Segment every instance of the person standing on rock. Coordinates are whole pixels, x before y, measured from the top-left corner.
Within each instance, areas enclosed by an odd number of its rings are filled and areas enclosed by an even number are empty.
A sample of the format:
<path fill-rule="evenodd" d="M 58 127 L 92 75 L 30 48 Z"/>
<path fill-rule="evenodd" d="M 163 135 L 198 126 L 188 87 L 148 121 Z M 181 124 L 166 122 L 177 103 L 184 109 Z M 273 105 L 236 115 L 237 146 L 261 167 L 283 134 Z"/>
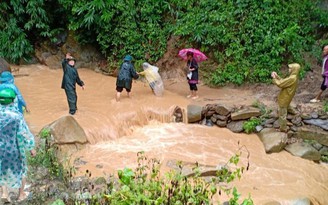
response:
<path fill-rule="evenodd" d="M 278 102 L 279 108 L 278 112 L 279 118 L 280 131 L 285 132 L 287 132 L 287 114 L 288 110 L 294 112 L 292 108 L 291 110 L 290 104 L 296 92 L 296 90 L 298 86 L 299 79 L 300 65 L 296 63 L 293 63 L 288 65 L 290 75 L 286 78 L 282 79 L 284 78 L 279 77 L 277 73 L 272 71 L 271 76 L 273 79 L 273 83 L 278 86 L 281 90 L 278 96 Z"/>
<path fill-rule="evenodd" d="M 77 70 L 75 67 L 75 63 L 76 61 L 73 56 L 72 57 L 70 53 L 67 53 L 65 59 L 62 60 L 63 76 L 61 88 L 65 90 L 66 95 L 69 107 L 69 114 L 73 115 L 76 113 L 77 109 L 77 100 L 76 87 L 76 83 L 83 88 L 81 89 L 84 90 L 84 83 L 80 78 Z"/>
<path fill-rule="evenodd" d="M 130 97 L 130 94 L 132 86 L 132 78 L 137 79 L 139 78 L 139 76 L 135 70 L 135 69 L 132 63 L 132 56 L 128 55 L 126 55 L 123 60 L 123 62 L 120 67 L 119 73 L 117 77 L 116 86 L 116 90 L 117 92 L 116 97 L 116 101 L 119 102 L 120 100 L 121 93 L 123 90 L 124 88 L 127 92 L 127 96 Z"/>
<path fill-rule="evenodd" d="M 321 90 L 315 98 L 309 101 L 312 103 L 320 102 L 321 96 L 324 90 L 325 91 L 327 89 L 328 85 L 328 45 L 325 45 L 323 48 L 323 56 L 322 69 L 322 73 L 323 81 L 320 88 Z"/>
<path fill-rule="evenodd" d="M 18 110 L 15 104 L 16 96 L 14 89 L 5 88 L 0 90 L 0 171 L 0 185 L 2 189 L 2 193 L 1 200 L 5 202 L 10 202 L 11 200 L 8 193 L 8 188 L 19 188 L 18 202 L 23 201 L 27 196 L 24 190 L 27 172 L 27 161 L 25 152 L 26 150 L 30 152 L 33 157 L 36 153 L 34 149 L 35 143 L 33 134 L 30 131 L 26 123 L 22 114 Z"/>

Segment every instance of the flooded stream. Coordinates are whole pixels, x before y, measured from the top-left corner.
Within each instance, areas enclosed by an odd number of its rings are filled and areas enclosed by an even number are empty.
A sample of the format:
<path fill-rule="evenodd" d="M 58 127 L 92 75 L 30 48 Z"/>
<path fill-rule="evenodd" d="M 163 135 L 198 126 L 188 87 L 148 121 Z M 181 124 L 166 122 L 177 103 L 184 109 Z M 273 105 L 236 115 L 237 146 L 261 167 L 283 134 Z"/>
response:
<path fill-rule="evenodd" d="M 163 162 L 163 170 L 168 169 L 166 163 L 171 160 L 179 160 L 189 162 L 194 162 L 214 166 L 224 163 L 234 154 L 238 147 L 238 143 L 245 145 L 250 152 L 250 168 L 235 185 L 244 198 L 250 193 L 255 203 L 260 204 L 274 200 L 287 204 L 291 200 L 306 197 L 319 204 L 328 204 L 328 164 L 318 164 L 311 161 L 295 157 L 284 151 L 273 154 L 266 154 L 262 144 L 257 135 L 236 134 L 226 129 L 181 123 L 170 123 L 170 114 L 176 105 L 184 109 L 191 103 L 203 105 L 209 103 L 251 104 L 256 94 L 249 91 L 227 88 L 213 89 L 202 86 L 198 87 L 200 98 L 195 101 L 186 98 L 188 91 L 187 83 L 173 80 L 164 82 L 167 89 L 162 97 L 154 97 L 148 85 L 139 81 L 133 83 L 131 99 L 127 98 L 123 91 L 120 103 L 115 102 L 115 78 L 103 75 L 87 69 L 79 69 L 80 78 L 85 82 L 85 91 L 77 87 L 78 99 L 78 112 L 74 117 L 86 132 L 89 143 L 86 149 L 80 151 L 73 156 L 88 162 L 80 167 L 79 172 L 83 173 L 86 169 L 91 170 L 94 176 L 100 176 L 105 174 L 114 173 L 119 169 L 136 166 L 137 151 L 145 151 L 147 156 L 159 159 Z M 31 112 L 25 116 L 31 130 L 36 134 L 46 125 L 68 114 L 68 107 L 64 90 L 60 89 L 62 70 L 50 70 L 45 66 L 35 65 L 21 66 L 15 81 L 26 101 Z M 242 155 L 241 166 L 246 160 Z"/>

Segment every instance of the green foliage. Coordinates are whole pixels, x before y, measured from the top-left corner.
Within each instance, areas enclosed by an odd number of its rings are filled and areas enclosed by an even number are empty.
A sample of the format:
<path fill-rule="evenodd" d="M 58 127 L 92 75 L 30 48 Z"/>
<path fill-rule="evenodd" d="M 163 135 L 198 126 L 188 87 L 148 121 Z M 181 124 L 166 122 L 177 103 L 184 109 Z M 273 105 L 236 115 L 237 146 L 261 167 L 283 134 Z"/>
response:
<path fill-rule="evenodd" d="M 299 63 L 304 64 L 301 53 L 310 49 L 310 45 L 314 43 L 313 33 L 315 30 L 313 26 L 317 26 L 319 21 L 327 22 L 327 19 L 323 19 L 321 15 L 325 12 L 319 10 L 316 6 L 316 2 L 305 0 L 298 1 L 294 0 L 290 1 L 274 1 L 270 0 L 262 1 L 241 1 L 237 0 L 219 1 L 203 0 L 205 1 L 190 1 L 187 3 L 179 3 L 174 1 L 178 8 L 183 8 L 186 6 L 185 10 L 181 9 L 176 9 L 177 15 L 177 27 L 174 31 L 174 34 L 183 36 L 190 42 L 196 42 L 202 50 L 214 52 L 214 58 L 221 64 L 209 79 L 209 83 L 216 85 L 220 85 L 230 82 L 239 85 L 246 81 L 253 82 L 269 82 L 271 71 L 278 71 L 283 63 L 295 61 Z"/>
<path fill-rule="evenodd" d="M 327 113 L 328 113 L 328 101 L 324 101 L 323 107 L 323 111 Z"/>
<path fill-rule="evenodd" d="M 14 63 L 18 63 L 22 59 L 28 61 L 33 53 L 34 48 L 34 44 L 43 39 L 54 37 L 59 32 L 58 28 L 63 28 L 66 21 L 60 6 L 56 1 L 34 0 L 2 0 L 0 3 L 0 41 L 2 48 L 0 51 L 0 56 L 5 58 Z"/>
<path fill-rule="evenodd" d="M 120 0 L 118 1 L 80 0 L 73 4 L 67 4 L 72 1 L 64 0 L 59 1 L 64 5 L 69 5 L 65 7 L 72 10 L 72 17 L 70 20 L 70 28 L 77 31 L 80 39 L 84 42 L 91 42 L 95 40 L 99 44 L 102 51 L 106 56 L 111 56 L 114 60 L 122 59 L 124 55 L 129 54 L 133 55 L 137 59 L 145 59 L 151 62 L 155 62 L 164 54 L 166 47 L 166 42 L 168 38 L 168 33 L 166 17 L 167 2 L 154 0 L 136 1 L 132 0 L 124 1 Z"/>
<path fill-rule="evenodd" d="M 132 0 L 76 0 L 57 0 L 51 1 L 39 0 L 13 1 L 5 0 L 0 2 L 0 42 L 3 47 L 0 52 L 0 56 L 4 57 L 13 62 L 18 62 L 23 58 L 28 58 L 33 52 L 34 45 L 46 39 L 55 42 L 57 34 L 68 29 L 73 30 L 80 43 L 91 43 L 99 48 L 109 61 L 119 62 L 127 53 L 133 55 L 136 60 L 154 62 L 158 61 L 166 51 L 167 40 L 172 36 L 178 36 L 180 40 L 177 46 L 195 47 L 207 53 L 209 57 L 219 65 L 214 69 L 208 70 L 207 83 L 214 85 L 223 85 L 230 82 L 239 85 L 245 82 L 271 82 L 270 72 L 281 70 L 282 65 L 292 62 L 299 62 L 302 66 L 301 77 L 309 69 L 309 65 L 304 60 L 303 53 L 311 50 L 314 42 L 324 34 L 328 27 L 328 21 L 325 11 L 319 9 L 320 0 L 300 0 L 280 1 L 266 0 L 262 1 L 236 0 L 219 1 L 207 0 L 198 1 L 194 0 L 181 1 L 177 0 L 167 0 L 163 1 L 153 0 L 136 1 Z"/>
<path fill-rule="evenodd" d="M 243 128 L 245 132 L 249 134 L 250 133 L 254 132 L 256 130 L 255 128 L 262 123 L 262 120 L 258 118 L 250 118 L 249 120 L 243 123 Z"/>
<path fill-rule="evenodd" d="M 41 167 L 48 170 L 47 171 L 49 174 L 50 179 L 51 178 L 57 178 L 64 179 L 65 177 L 66 172 L 64 170 L 63 164 L 58 161 L 56 154 L 57 146 L 50 144 L 51 134 L 49 129 L 43 129 L 40 133 L 39 135 L 41 139 L 41 144 L 37 147 L 36 152 L 36 156 L 32 157 L 28 155 L 28 163 L 30 168 L 29 171 L 29 177 L 33 179 L 37 173 L 34 169 L 37 169 Z"/>
<path fill-rule="evenodd" d="M 328 163 L 328 155 L 321 155 L 321 159 L 319 159 L 323 162 Z"/>
<path fill-rule="evenodd" d="M 240 195 L 235 187 L 230 187 L 228 184 L 238 178 L 239 180 L 245 168 L 237 166 L 239 162 L 241 154 L 242 146 L 237 153 L 229 159 L 229 161 L 217 172 L 217 176 L 210 180 L 206 180 L 201 177 L 201 167 L 197 162 L 193 168 L 193 172 L 187 176 L 182 172 L 184 166 L 182 162 L 178 162 L 177 166 L 180 168 L 176 171 L 170 171 L 164 176 L 160 174 L 160 162 L 155 159 L 148 159 L 143 152 L 138 152 L 138 166 L 134 170 L 127 168 L 118 171 L 119 180 L 117 185 L 114 181 L 109 183 L 108 190 L 102 195 L 97 195 L 90 197 L 90 204 L 116 204 L 120 205 L 137 204 L 214 204 L 213 197 L 216 195 L 220 196 L 224 192 L 231 196 L 230 203 L 235 205 L 242 204 L 253 204 L 253 200 L 249 197 L 240 203 Z M 78 200 L 74 204 L 82 204 L 83 202 Z M 249 159 L 249 152 L 247 157 Z"/>
<path fill-rule="evenodd" d="M 62 200 L 58 199 L 52 203 L 50 204 L 53 205 L 65 205 L 65 204 Z"/>

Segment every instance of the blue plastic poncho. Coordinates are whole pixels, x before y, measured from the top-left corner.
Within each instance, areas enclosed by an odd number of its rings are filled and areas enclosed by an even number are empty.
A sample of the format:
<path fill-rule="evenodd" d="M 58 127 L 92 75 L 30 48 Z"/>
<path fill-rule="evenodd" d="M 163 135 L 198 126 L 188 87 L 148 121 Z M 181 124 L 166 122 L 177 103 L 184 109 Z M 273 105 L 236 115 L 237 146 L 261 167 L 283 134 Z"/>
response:
<path fill-rule="evenodd" d="M 25 151 L 33 149 L 35 145 L 34 136 L 30 131 L 22 115 L 18 110 L 15 104 L 16 103 L 12 103 L 8 105 L 0 105 L 0 186 L 5 186 L 11 188 L 17 188 L 21 187 L 22 178 L 27 175 L 27 167 Z"/>

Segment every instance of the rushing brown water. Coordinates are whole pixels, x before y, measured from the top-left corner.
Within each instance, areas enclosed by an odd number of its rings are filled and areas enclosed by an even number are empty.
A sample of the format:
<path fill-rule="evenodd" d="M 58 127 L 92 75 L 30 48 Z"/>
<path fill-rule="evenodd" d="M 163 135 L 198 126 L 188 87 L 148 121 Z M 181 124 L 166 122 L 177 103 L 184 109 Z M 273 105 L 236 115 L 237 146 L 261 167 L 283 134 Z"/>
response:
<path fill-rule="evenodd" d="M 293 199 L 305 197 L 310 199 L 316 204 L 328 205 L 328 166 L 324 164 L 319 164 L 293 156 L 284 151 L 273 154 L 266 154 L 262 144 L 256 135 L 235 134 L 226 129 L 196 125 L 189 125 L 182 123 L 170 123 L 169 115 L 176 106 L 184 108 L 191 103 L 202 104 L 211 103 L 252 104 L 255 94 L 250 91 L 242 91 L 228 88 L 212 89 L 200 85 L 200 99 L 195 101 L 184 98 L 188 93 L 188 85 L 184 82 L 166 81 L 165 85 L 170 91 L 166 90 L 163 97 L 159 98 L 154 96 L 147 85 L 141 82 L 133 83 L 132 98 L 128 99 L 123 92 L 120 104 L 114 100 L 116 79 L 84 69 L 79 69 L 80 78 L 86 83 L 86 88 L 83 92 L 78 86 L 78 112 L 74 117 L 84 129 L 90 143 L 86 148 L 75 155 L 88 163 L 81 166 L 79 170 L 81 175 L 87 169 L 91 170 L 94 176 L 112 173 L 119 169 L 136 166 L 137 151 L 145 151 L 147 156 L 159 158 L 163 163 L 162 168 L 167 169 L 166 162 L 170 160 L 179 160 L 215 166 L 224 163 L 231 157 L 238 147 L 238 143 L 245 145 L 250 152 L 250 168 L 235 185 L 244 198 L 250 193 L 256 204 L 263 204 L 268 201 L 276 200 L 284 204 L 291 204 Z M 64 92 L 60 87 L 62 76 L 62 70 L 49 70 L 46 66 L 36 65 L 20 67 L 19 75 L 16 79 L 16 83 L 23 95 L 31 111 L 26 117 L 27 122 L 34 133 L 38 133 L 41 128 L 61 117 L 68 114 L 68 107 Z M 241 161 L 241 165 L 245 165 L 245 154 Z"/>

